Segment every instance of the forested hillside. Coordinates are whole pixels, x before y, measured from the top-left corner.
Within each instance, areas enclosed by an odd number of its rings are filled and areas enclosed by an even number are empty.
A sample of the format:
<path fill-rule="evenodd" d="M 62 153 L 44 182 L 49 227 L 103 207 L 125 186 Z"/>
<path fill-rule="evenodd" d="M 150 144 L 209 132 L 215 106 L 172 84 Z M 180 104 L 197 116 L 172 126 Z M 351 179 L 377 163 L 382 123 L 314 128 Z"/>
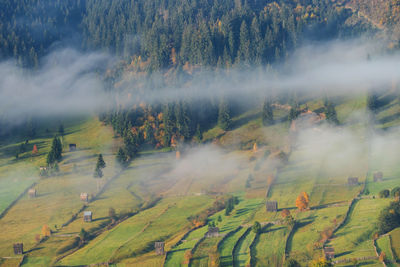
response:
<path fill-rule="evenodd" d="M 25 66 L 36 66 L 40 57 L 57 41 L 74 41 L 76 46 L 88 49 L 103 49 L 129 60 L 132 56 L 141 57 L 142 62 L 149 60 L 149 69 L 154 70 L 176 66 L 182 66 L 186 63 L 225 67 L 234 64 L 270 64 L 285 58 L 292 49 L 299 46 L 304 39 L 322 40 L 342 36 L 355 36 L 364 32 L 368 26 L 361 23 L 349 26 L 344 23 L 352 14 L 351 10 L 344 8 L 343 4 L 326 0 L 322 1 L 303 0 L 299 1 L 275 1 L 245 0 L 228 1 L 224 0 L 212 1 L 208 0 L 134 1 L 109 1 L 101 0 L 79 1 L 26 1 L 2 0 L 2 9 L 0 26 L 1 58 L 13 57 Z"/>

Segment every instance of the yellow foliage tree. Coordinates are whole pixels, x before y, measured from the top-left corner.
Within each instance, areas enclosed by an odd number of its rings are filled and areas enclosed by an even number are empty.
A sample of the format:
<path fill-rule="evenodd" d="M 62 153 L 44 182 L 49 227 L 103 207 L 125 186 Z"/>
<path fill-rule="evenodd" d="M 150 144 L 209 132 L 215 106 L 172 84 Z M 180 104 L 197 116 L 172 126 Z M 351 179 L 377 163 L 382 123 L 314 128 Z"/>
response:
<path fill-rule="evenodd" d="M 309 198 L 307 193 L 303 192 L 297 197 L 296 202 L 296 206 L 299 210 L 303 211 L 303 210 L 307 209 L 309 202 Z"/>
<path fill-rule="evenodd" d="M 45 237 L 50 237 L 51 233 L 51 231 L 48 225 L 43 225 L 42 230 L 42 236 Z"/>

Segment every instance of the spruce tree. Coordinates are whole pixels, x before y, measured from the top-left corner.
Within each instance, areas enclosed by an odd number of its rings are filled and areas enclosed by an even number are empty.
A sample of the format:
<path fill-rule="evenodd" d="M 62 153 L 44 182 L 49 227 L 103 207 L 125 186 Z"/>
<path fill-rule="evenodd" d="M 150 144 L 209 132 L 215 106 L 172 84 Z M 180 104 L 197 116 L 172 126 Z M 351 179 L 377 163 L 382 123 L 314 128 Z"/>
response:
<path fill-rule="evenodd" d="M 94 178 L 102 178 L 103 176 L 102 168 L 103 170 L 106 166 L 106 164 L 103 158 L 102 154 L 99 154 L 96 165 L 95 169 L 94 174 L 93 173 Z"/>
<path fill-rule="evenodd" d="M 116 156 L 116 160 L 119 165 L 123 168 L 125 168 L 128 164 L 128 160 L 127 156 L 125 152 L 122 148 L 119 148 L 118 152 Z"/>
<path fill-rule="evenodd" d="M 264 126 L 271 125 L 273 122 L 273 110 L 270 101 L 266 98 L 264 101 L 263 105 L 262 116 L 262 122 Z"/>
<path fill-rule="evenodd" d="M 337 118 L 337 114 L 334 105 L 332 103 L 328 103 L 325 109 L 326 120 L 330 123 L 334 124 L 338 124 L 339 122 Z"/>
<path fill-rule="evenodd" d="M 54 164 L 56 161 L 60 161 L 62 158 L 62 145 L 60 139 L 56 136 L 55 136 L 52 142 L 51 150 L 50 151 L 47 156 L 47 164 L 50 165 Z"/>
<path fill-rule="evenodd" d="M 201 143 L 200 142 L 202 141 L 203 137 L 202 132 L 200 126 L 200 124 L 197 124 L 197 127 L 195 136 L 197 140 L 197 142 Z"/>
<path fill-rule="evenodd" d="M 232 123 L 231 119 L 229 106 L 227 102 L 223 99 L 222 99 L 219 106 L 218 121 L 218 125 L 219 125 L 221 129 L 225 131 L 230 129 Z"/>
<path fill-rule="evenodd" d="M 378 97 L 373 93 L 369 93 L 367 97 L 367 106 L 370 111 L 374 112 L 378 107 Z"/>

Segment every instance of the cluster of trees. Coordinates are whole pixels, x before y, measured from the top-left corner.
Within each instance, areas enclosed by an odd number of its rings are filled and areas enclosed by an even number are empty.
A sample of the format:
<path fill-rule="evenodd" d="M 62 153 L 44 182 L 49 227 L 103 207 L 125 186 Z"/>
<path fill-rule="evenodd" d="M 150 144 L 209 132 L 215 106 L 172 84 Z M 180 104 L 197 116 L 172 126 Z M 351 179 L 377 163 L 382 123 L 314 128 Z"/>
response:
<path fill-rule="evenodd" d="M 230 197 L 226 200 L 225 205 L 225 215 L 228 216 L 229 216 L 232 210 L 234 209 L 235 205 L 239 203 L 239 201 L 238 197 L 232 197 L 234 196 Z"/>
<path fill-rule="evenodd" d="M 158 148 L 163 147 L 176 146 L 179 142 L 183 142 L 192 140 L 201 141 L 203 129 L 218 122 L 218 114 L 224 114 L 219 121 L 228 128 L 229 124 L 226 119 L 230 117 L 230 110 L 224 110 L 219 112 L 218 105 L 211 101 L 204 101 L 197 103 L 194 101 L 178 101 L 166 104 L 152 105 L 148 105 L 142 104 L 129 110 L 118 109 L 102 115 L 101 118 L 105 123 L 112 125 L 114 131 L 124 139 L 125 148 L 119 153 L 123 162 L 133 158 L 141 145 L 148 144 Z"/>
<path fill-rule="evenodd" d="M 384 189 L 380 191 L 378 195 L 379 195 L 380 198 L 388 198 L 391 194 L 391 196 L 397 198 L 397 200 L 400 196 L 400 187 L 396 187 L 394 188 L 390 191 L 389 189 Z"/>
<path fill-rule="evenodd" d="M 78 33 L 82 17 L 85 10 L 85 1 L 59 0 L 36 0 L 32 1 L 28 0 L 5 0 L 1 1 L 0 24 L 0 59 L 15 58 L 21 66 L 34 67 L 38 66 L 40 57 L 46 53 L 48 49 L 54 42 L 67 38 L 71 38 L 72 33 Z"/>
<path fill-rule="evenodd" d="M 378 219 L 378 230 L 379 234 L 384 234 L 398 227 L 400 227 L 400 202 L 398 201 L 392 201 L 389 206 L 382 210 Z"/>
<path fill-rule="evenodd" d="M 343 22 L 351 15 L 351 11 L 343 8 L 328 0 L 318 1 L 311 0 L 266 2 L 259 0 L 214 1 L 204 0 L 162 0 L 112 1 L 102 0 L 74 1 L 4 0 L 0 20 L 0 41 L 3 45 L 0 49 L 0 58 L 14 57 L 25 65 L 36 66 L 39 58 L 55 42 L 70 37 L 73 33 L 81 39 L 85 49 L 104 49 L 127 58 L 137 55 L 144 61 L 150 61 L 149 68 L 155 70 L 173 66 L 182 66 L 186 64 L 214 66 L 229 66 L 233 64 L 247 65 L 254 64 L 269 64 L 285 58 L 291 49 L 299 45 L 303 37 L 324 38 L 353 35 L 365 30 L 356 25 L 346 26 Z"/>

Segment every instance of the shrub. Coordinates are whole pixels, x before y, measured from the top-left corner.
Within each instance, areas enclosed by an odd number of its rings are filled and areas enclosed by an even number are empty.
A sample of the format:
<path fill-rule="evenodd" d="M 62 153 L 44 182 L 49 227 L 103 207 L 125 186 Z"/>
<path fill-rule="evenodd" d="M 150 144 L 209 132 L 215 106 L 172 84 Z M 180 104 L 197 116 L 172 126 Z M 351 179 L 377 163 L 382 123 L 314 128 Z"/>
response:
<path fill-rule="evenodd" d="M 390 193 L 388 189 L 385 189 L 379 192 L 379 197 L 382 198 L 388 198 L 390 194 Z"/>
<path fill-rule="evenodd" d="M 389 206 L 383 210 L 382 210 L 378 219 L 378 230 L 380 234 L 384 234 L 398 227 L 400 227 L 400 206 L 398 202 L 391 202 Z"/>

